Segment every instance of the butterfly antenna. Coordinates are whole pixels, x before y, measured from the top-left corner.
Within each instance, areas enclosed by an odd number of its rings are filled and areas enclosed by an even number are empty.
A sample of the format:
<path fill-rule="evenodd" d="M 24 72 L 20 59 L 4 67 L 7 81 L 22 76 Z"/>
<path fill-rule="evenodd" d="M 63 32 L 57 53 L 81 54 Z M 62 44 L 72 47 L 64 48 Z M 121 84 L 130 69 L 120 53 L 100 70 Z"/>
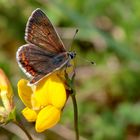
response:
<path fill-rule="evenodd" d="M 96 62 L 88 60 L 88 59 L 83 58 L 78 55 L 76 56 L 82 60 L 84 60 L 84 61 L 89 63 L 95 66 L 96 64 Z"/>
<path fill-rule="evenodd" d="M 72 45 L 77 34 L 79 30 L 77 28 L 76 30 L 73 37 L 71 42 L 69 46 L 70 47 L 70 51 L 72 51 Z"/>
<path fill-rule="evenodd" d="M 70 47 L 70 51 L 72 51 L 72 45 L 77 34 L 79 30 L 77 28 L 76 30 L 73 37 L 71 42 L 69 46 Z M 77 55 L 79 58 L 91 64 L 95 65 L 97 64 L 93 61 L 88 60 L 79 56 L 80 55 Z"/>

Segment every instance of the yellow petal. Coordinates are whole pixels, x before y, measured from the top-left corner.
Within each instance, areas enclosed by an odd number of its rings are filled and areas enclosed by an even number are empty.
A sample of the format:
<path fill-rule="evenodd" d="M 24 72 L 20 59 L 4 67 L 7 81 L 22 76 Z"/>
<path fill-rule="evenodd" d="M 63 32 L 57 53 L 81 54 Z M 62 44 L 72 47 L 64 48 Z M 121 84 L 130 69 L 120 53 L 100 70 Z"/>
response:
<path fill-rule="evenodd" d="M 3 91 L 7 93 L 7 95 L 6 95 L 8 99 L 10 104 L 12 105 L 13 103 L 12 104 L 13 100 L 12 102 L 13 93 L 12 88 L 8 79 L 2 69 L 0 69 L 0 91 L 2 92 Z"/>
<path fill-rule="evenodd" d="M 33 105 L 34 107 L 45 106 L 49 104 L 49 102 L 47 92 L 47 86 L 48 86 L 47 82 L 48 84 L 47 80 L 45 81 L 41 82 L 43 81 L 41 81 L 38 83 L 35 91 L 33 97 L 34 98 L 33 102 L 34 100 Z"/>
<path fill-rule="evenodd" d="M 31 87 L 27 86 L 28 82 L 27 80 L 23 79 L 21 79 L 18 83 L 18 92 L 19 96 L 24 104 L 26 105 L 24 106 L 28 106 L 30 109 L 32 107 L 31 103 L 31 99 L 32 91 Z"/>
<path fill-rule="evenodd" d="M 31 99 L 32 109 L 35 110 L 39 110 L 44 107 L 42 106 L 41 101 L 40 103 L 38 99 L 39 97 L 38 98 L 39 94 L 35 95 L 37 94 L 32 94 Z"/>
<path fill-rule="evenodd" d="M 44 78 L 37 84 L 36 89 L 34 93 L 34 99 L 39 105 L 40 103 L 40 107 L 43 106 L 45 106 L 51 104 L 48 96 L 48 92 L 47 89 L 48 91 L 49 80 L 47 80 L 51 77 L 49 76 Z"/>
<path fill-rule="evenodd" d="M 66 98 L 66 92 L 65 87 L 61 79 L 55 74 L 54 74 L 48 78 L 47 94 L 48 97 L 50 101 L 49 102 L 53 105 L 59 109 L 63 108 L 64 104 L 65 106 Z"/>
<path fill-rule="evenodd" d="M 4 107 L 7 113 L 10 113 L 13 108 L 13 104 L 12 106 L 10 99 L 9 101 L 7 94 L 8 96 L 8 94 L 6 90 L 2 90 L 0 94 L 1 94 L 1 99 Z"/>
<path fill-rule="evenodd" d="M 57 75 L 58 74 L 54 73 L 40 81 L 37 85 L 34 97 L 37 102 L 40 103 L 40 106 L 45 106 L 51 104 L 55 105 L 56 107 L 61 108 L 64 106 L 66 99 L 66 93 L 64 85 L 62 81 Z"/>
<path fill-rule="evenodd" d="M 24 117 L 25 117 L 27 121 L 32 122 L 34 122 L 35 121 L 37 117 L 37 113 L 33 110 L 29 109 L 31 108 L 26 107 L 26 108 L 22 110 L 22 113 Z"/>
<path fill-rule="evenodd" d="M 37 117 L 35 128 L 37 132 L 41 132 L 53 126 L 60 120 L 60 116 L 61 112 L 60 110 L 51 105 L 48 106 L 42 109 L 39 113 Z"/>

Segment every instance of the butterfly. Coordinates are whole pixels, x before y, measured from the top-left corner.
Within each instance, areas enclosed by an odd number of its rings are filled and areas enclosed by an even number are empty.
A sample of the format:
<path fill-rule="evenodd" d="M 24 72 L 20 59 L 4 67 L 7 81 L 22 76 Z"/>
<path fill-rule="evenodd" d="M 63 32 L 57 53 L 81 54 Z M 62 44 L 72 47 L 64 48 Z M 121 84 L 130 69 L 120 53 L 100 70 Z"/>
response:
<path fill-rule="evenodd" d="M 17 51 L 16 56 L 17 61 L 20 67 L 27 76 L 31 78 L 30 82 L 29 83 L 30 85 L 38 83 L 40 80 L 54 72 L 60 69 L 64 66 L 68 64 L 70 60 L 74 58 L 77 54 L 75 52 L 67 51 L 62 41 L 56 31 L 54 27 L 48 18 L 42 10 L 38 8 L 39 9 L 34 10 L 28 20 L 25 31 L 25 40 L 27 43 L 19 48 Z"/>

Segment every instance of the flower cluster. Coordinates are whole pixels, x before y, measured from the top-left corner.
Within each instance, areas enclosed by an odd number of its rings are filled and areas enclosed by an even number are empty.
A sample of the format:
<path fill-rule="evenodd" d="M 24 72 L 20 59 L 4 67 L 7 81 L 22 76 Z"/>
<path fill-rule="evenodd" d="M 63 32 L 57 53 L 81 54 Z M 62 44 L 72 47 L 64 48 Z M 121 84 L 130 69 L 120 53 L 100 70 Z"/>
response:
<path fill-rule="evenodd" d="M 19 96 L 26 107 L 22 110 L 22 113 L 27 120 L 27 121 L 31 122 L 35 122 L 35 128 L 37 132 L 41 132 L 53 126 L 60 120 L 60 116 L 63 108 L 67 99 L 65 85 L 63 81 L 57 74 L 58 73 L 54 73 L 47 77 L 46 77 L 43 79 L 37 84 L 32 86 L 28 86 L 28 81 L 24 79 L 21 79 L 18 83 L 18 90 Z"/>

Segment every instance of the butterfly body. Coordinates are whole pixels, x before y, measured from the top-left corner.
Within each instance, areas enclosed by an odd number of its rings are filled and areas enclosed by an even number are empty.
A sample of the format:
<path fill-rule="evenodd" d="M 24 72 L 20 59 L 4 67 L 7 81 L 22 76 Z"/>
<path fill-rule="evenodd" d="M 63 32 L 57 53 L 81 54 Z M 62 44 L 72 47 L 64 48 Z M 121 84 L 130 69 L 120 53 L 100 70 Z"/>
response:
<path fill-rule="evenodd" d="M 69 60 L 74 58 L 76 54 L 74 53 L 76 52 L 67 52 L 63 44 L 63 43 L 55 30 L 55 29 L 46 15 L 40 9 L 36 9 L 32 14 L 29 19 L 26 26 L 25 37 L 25 39 L 28 44 L 21 46 L 18 50 L 16 55 L 17 61 L 20 67 L 31 79 L 30 84 L 35 84 L 39 81 L 46 76 L 50 75 L 53 72 L 60 69 L 67 64 L 68 64 Z"/>

